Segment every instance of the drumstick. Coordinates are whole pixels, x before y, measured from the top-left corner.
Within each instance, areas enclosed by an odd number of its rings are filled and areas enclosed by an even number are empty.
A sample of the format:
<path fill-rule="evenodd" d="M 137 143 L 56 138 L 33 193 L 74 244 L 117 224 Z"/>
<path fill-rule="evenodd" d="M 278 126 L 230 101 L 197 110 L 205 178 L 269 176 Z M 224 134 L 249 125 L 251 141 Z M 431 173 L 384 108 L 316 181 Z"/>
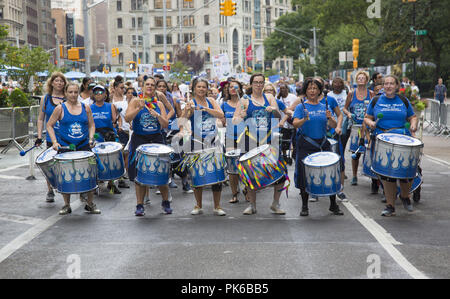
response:
<path fill-rule="evenodd" d="M 25 151 L 21 150 L 23 151 L 20 151 L 20 156 L 23 156 L 27 153 L 33 149 L 37 147 L 37 145 L 32 146 L 30 149 L 29 149 Z"/>

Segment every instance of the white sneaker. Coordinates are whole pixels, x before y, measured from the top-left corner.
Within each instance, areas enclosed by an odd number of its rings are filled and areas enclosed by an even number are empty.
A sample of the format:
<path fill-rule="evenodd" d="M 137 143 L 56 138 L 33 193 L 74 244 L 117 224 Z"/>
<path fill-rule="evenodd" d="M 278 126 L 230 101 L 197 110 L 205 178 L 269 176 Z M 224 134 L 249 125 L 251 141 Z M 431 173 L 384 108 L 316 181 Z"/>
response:
<path fill-rule="evenodd" d="M 319 198 L 316 196 L 312 196 L 309 198 L 309 202 L 315 202 L 319 201 Z"/>
<path fill-rule="evenodd" d="M 149 196 L 145 196 L 144 199 L 144 205 L 150 205 L 151 203 Z"/>
<path fill-rule="evenodd" d="M 222 208 L 218 208 L 213 210 L 214 211 L 214 215 L 219 216 L 225 216 L 226 214 L 226 213 Z"/>
<path fill-rule="evenodd" d="M 251 206 L 250 206 L 246 208 L 243 213 L 245 215 L 249 215 L 256 214 L 257 211 Z"/>
<path fill-rule="evenodd" d="M 273 214 L 281 215 L 285 215 L 285 211 L 280 209 L 278 204 L 278 206 L 276 206 L 273 205 L 269 208 L 271 209 Z"/>
<path fill-rule="evenodd" d="M 159 189 L 157 189 L 155 193 L 156 195 L 160 195 L 161 193 Z"/>
<path fill-rule="evenodd" d="M 203 210 L 200 208 L 196 206 L 195 206 L 193 210 L 191 211 L 191 215 L 198 215 L 203 214 Z"/>
<path fill-rule="evenodd" d="M 172 198 L 173 199 L 171 194 L 169 193 L 168 201 L 171 202 L 172 202 Z"/>

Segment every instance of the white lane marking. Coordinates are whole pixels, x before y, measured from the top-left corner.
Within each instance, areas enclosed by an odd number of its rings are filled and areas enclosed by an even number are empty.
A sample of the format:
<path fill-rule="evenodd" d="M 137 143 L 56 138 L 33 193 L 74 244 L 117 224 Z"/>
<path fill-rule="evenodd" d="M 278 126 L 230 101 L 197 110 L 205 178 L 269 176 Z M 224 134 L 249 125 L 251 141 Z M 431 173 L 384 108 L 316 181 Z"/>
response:
<path fill-rule="evenodd" d="M 38 223 L 20 235 L 2 248 L 0 250 L 0 264 L 5 260 L 11 255 L 22 247 L 30 242 L 39 235 L 48 229 L 64 217 L 68 216 L 60 216 L 58 213 L 44 220 L 39 221 Z M 71 204 L 72 210 L 73 211 L 79 208 L 82 205 L 78 199 L 77 201 Z"/>
<path fill-rule="evenodd" d="M 0 211 L 0 220 L 14 222 L 23 224 L 34 225 L 38 224 L 43 219 L 19 215 L 8 214 L 2 213 Z"/>
<path fill-rule="evenodd" d="M 8 168 L 0 169 L 0 172 L 5 172 L 7 171 L 16 169 L 21 167 L 28 166 L 29 166 L 29 163 L 25 163 L 27 164 L 21 164 L 9 167 Z"/>
<path fill-rule="evenodd" d="M 447 162 L 438 158 L 428 155 L 423 154 L 425 155 L 424 156 L 433 162 L 444 166 L 450 167 L 450 163 Z"/>
<path fill-rule="evenodd" d="M 394 246 L 400 244 L 378 224 L 375 225 L 376 222 L 368 217 L 364 217 L 350 202 L 344 202 L 343 204 L 351 213 L 375 238 L 380 244 L 397 263 L 412 277 L 416 279 L 429 279 L 426 275 L 422 273 L 409 262 Z"/>
<path fill-rule="evenodd" d="M 23 180 L 26 178 L 16 176 L 0 175 L 0 179 L 6 179 L 10 180 L 8 179 L 15 180 L 13 179 L 18 180 Z"/>

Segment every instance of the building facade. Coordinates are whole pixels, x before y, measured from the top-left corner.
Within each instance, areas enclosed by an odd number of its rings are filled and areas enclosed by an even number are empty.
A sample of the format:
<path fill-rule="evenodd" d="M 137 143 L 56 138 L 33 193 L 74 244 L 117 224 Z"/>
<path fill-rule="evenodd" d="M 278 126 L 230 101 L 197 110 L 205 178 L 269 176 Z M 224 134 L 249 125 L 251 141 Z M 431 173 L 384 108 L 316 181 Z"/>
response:
<path fill-rule="evenodd" d="M 0 25 L 8 26 L 8 34 L 7 41 L 18 46 L 24 45 L 26 41 L 24 33 L 24 8 L 22 0 L 0 0 Z"/>
<path fill-rule="evenodd" d="M 237 1 L 237 14 L 230 17 L 220 15 L 220 0 L 194 0 L 190 1 L 180 0 L 110 0 L 108 6 L 109 48 L 119 48 L 120 54 L 110 60 L 114 70 L 118 68 L 124 69 L 129 61 L 153 64 L 157 67 L 162 67 L 164 62 L 164 51 L 169 64 L 173 62 L 177 47 L 185 47 L 190 44 L 191 50 L 203 52 L 205 59 L 204 69 L 208 74 L 212 68 L 211 57 L 223 53 L 227 53 L 234 71 L 238 72 L 248 67 L 262 70 L 264 65 L 272 68 L 272 62 L 264 61 L 263 39 L 270 34 L 271 27 L 275 26 L 275 20 L 284 14 L 292 11 L 291 0 L 245 0 Z M 252 44 L 252 59 L 247 61 L 246 50 Z M 166 52 L 164 48 L 164 31 L 166 35 Z M 165 13 L 166 17 L 164 22 L 164 1 L 166 5 Z"/>

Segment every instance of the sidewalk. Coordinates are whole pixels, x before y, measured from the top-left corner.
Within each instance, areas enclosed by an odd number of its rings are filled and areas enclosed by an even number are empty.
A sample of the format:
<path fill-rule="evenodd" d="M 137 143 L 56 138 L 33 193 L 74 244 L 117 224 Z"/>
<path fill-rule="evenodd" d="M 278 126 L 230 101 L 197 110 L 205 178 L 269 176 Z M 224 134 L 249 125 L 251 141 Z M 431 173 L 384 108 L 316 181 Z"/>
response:
<path fill-rule="evenodd" d="M 423 135 L 422 141 L 424 142 L 424 146 L 423 151 L 424 154 L 444 161 L 450 164 L 450 138 L 446 138 L 442 136 L 437 137 L 432 135 Z"/>

